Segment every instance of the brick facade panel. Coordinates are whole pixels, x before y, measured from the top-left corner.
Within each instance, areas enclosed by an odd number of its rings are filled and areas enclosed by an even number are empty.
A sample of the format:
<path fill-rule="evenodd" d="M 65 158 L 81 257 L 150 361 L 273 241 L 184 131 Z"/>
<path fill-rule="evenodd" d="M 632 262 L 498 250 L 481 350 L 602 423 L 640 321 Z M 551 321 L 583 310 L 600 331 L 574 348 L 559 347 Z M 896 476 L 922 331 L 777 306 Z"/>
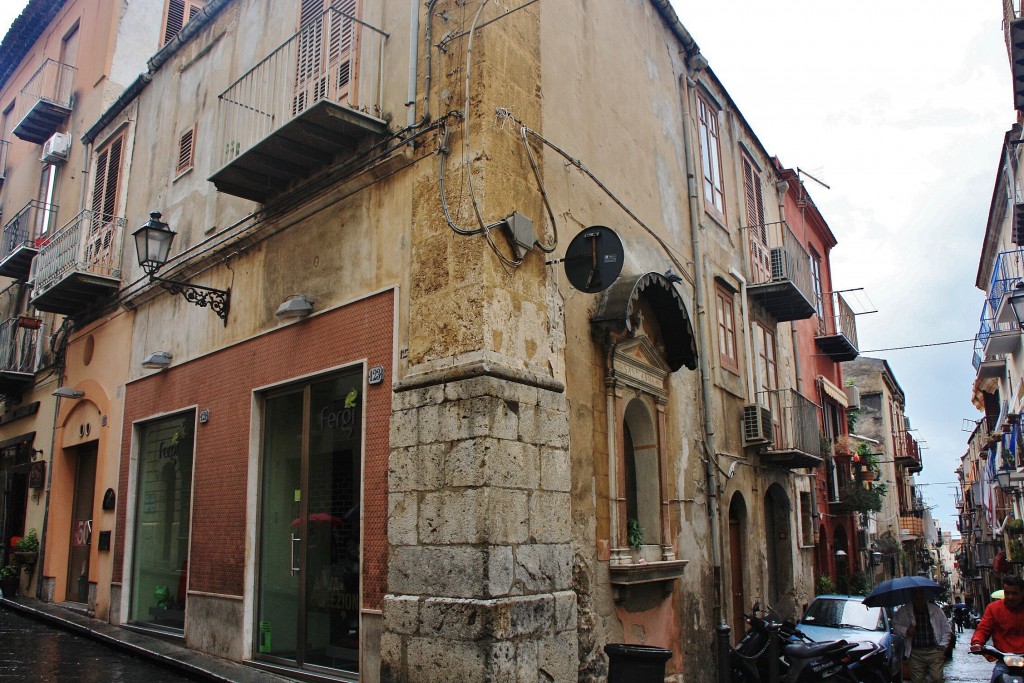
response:
<path fill-rule="evenodd" d="M 382 607 L 387 555 L 387 487 L 393 347 L 394 292 L 388 291 L 321 315 L 279 329 L 129 384 L 126 388 L 125 413 L 119 481 L 119 501 L 127 501 L 132 423 L 154 415 L 192 408 L 209 411 L 209 424 L 199 425 L 196 432 L 189 590 L 229 595 L 242 595 L 248 587 L 244 585 L 245 537 L 249 456 L 251 394 L 254 387 L 265 386 L 365 359 L 369 366 L 384 365 L 385 380 L 366 391 L 363 499 L 364 607 L 376 609 Z M 118 536 L 115 540 L 114 577 L 123 576 L 126 508 L 122 504 L 117 511 Z"/>

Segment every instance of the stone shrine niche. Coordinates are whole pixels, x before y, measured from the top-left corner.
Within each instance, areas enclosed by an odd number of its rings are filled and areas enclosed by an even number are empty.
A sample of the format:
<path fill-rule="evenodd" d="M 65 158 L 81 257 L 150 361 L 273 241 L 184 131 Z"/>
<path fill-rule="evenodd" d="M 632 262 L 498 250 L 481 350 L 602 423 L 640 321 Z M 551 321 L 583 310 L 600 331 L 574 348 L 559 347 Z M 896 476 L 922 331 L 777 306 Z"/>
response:
<path fill-rule="evenodd" d="M 603 344 L 606 356 L 605 381 L 608 416 L 609 526 L 610 575 L 618 597 L 623 600 L 631 586 L 660 583 L 666 594 L 670 593 L 675 579 L 681 575 L 686 562 L 677 558 L 671 534 L 672 525 L 666 407 L 669 399 L 668 375 L 684 366 L 696 367 L 694 336 L 685 307 L 673 283 L 656 273 L 622 278 L 606 292 L 591 320 L 595 337 Z"/>

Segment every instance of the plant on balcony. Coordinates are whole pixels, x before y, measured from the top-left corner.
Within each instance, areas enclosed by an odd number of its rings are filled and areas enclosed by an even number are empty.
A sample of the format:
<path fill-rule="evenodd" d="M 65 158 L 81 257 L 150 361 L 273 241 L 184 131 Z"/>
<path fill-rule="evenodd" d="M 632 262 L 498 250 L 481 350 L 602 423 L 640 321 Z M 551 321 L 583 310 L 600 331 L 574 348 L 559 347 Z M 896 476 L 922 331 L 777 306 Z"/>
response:
<path fill-rule="evenodd" d="M 1018 536 L 1013 537 L 1007 537 L 1006 546 L 1006 556 L 1009 561 L 1019 563 L 1024 562 L 1024 541 Z"/>
<path fill-rule="evenodd" d="M 1006 534 L 1015 534 L 1017 535 L 1024 534 L 1024 520 L 1017 518 L 1009 521 L 1005 529 Z"/>
<path fill-rule="evenodd" d="M 835 443 L 835 451 L 836 455 L 846 455 L 848 456 L 853 455 L 853 449 L 851 440 L 848 435 L 843 435 L 836 438 Z"/>
<path fill-rule="evenodd" d="M 886 486 L 882 484 L 870 484 L 863 486 L 853 481 L 844 485 L 840 491 L 840 501 L 845 508 L 861 512 L 878 512 L 882 510 L 883 502 L 882 500 L 886 493 Z"/>

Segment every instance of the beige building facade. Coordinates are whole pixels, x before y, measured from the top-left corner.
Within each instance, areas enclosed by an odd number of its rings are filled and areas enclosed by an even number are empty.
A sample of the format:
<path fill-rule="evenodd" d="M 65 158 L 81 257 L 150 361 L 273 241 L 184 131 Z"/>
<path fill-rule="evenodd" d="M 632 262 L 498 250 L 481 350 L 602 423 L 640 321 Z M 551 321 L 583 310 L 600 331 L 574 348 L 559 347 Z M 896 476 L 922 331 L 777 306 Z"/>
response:
<path fill-rule="evenodd" d="M 287 674 L 320 673 L 361 680 L 603 680 L 609 642 L 666 648 L 669 680 L 714 680 L 717 626 L 738 628 L 755 600 L 794 617 L 813 595 L 817 527 L 814 469 L 823 458 L 819 405 L 801 398 L 794 323 L 815 313 L 806 251 L 792 240 L 782 206 L 789 186 L 672 9 L 662 0 L 586 6 L 562 0 L 529 4 L 214 0 L 163 6 L 165 27 L 181 6 L 188 18 L 176 33 L 161 29 L 143 74 L 130 77 L 75 129 L 82 211 L 96 211 L 58 233 L 77 244 L 84 258 L 62 267 L 58 236 L 34 242 L 31 301 L 69 319 L 58 335 L 63 396 L 55 406 L 42 372 L 33 381 L 42 403 L 34 428 L 53 442 L 51 501 L 90 492 L 85 596 L 72 574 L 82 568 L 82 549 L 67 543 L 80 521 L 77 504 L 50 508 L 42 572 L 45 598 L 84 604 L 101 619 L 184 640 L 192 648 Z M 140 225 L 175 239 L 162 259 L 136 255 Z M 97 465 L 88 484 L 80 467 L 92 457 Z"/>

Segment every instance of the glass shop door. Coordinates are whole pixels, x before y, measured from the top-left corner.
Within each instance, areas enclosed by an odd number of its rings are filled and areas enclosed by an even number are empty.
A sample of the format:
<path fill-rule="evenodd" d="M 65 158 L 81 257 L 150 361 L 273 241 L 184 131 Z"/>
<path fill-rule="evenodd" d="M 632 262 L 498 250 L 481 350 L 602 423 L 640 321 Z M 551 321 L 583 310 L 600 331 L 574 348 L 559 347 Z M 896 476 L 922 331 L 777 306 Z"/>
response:
<path fill-rule="evenodd" d="M 262 452 L 259 576 L 256 639 L 257 657 L 301 668 L 358 671 L 359 653 L 361 463 L 362 457 L 362 369 L 266 396 Z"/>

